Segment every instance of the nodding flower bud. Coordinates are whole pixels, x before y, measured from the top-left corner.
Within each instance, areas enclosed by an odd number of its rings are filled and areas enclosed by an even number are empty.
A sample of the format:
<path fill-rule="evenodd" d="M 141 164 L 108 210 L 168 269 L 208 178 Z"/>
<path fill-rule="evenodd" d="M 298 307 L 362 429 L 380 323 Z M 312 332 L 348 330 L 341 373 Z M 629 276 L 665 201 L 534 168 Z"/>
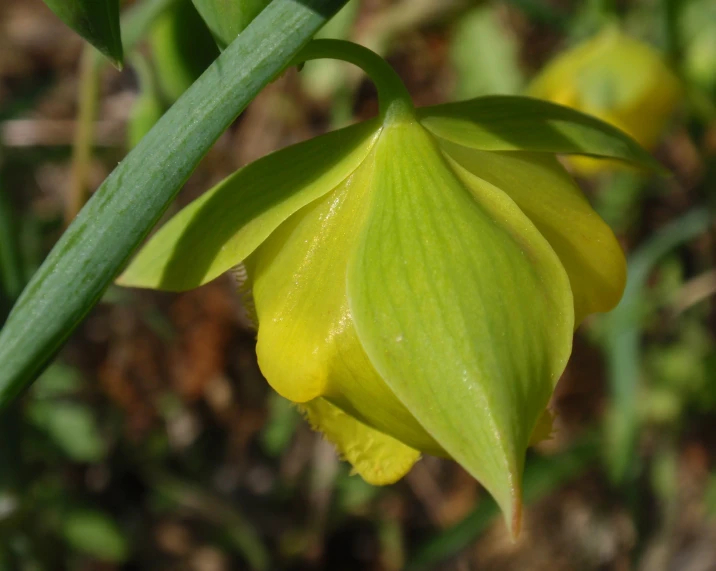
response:
<path fill-rule="evenodd" d="M 179 212 L 150 239 L 119 280 L 120 285 L 180 291 L 200 286 L 241 263 L 258 320 L 257 350 L 260 369 L 273 388 L 300 407 L 313 427 L 323 432 L 368 483 L 387 484 L 402 478 L 423 452 L 455 459 L 489 490 L 501 507 L 514 534 L 520 528 L 521 483 L 526 447 L 551 431 L 547 405 L 571 352 L 573 329 L 588 313 L 608 311 L 620 300 L 625 283 L 625 259 L 613 234 L 591 207 L 554 155 L 558 153 L 586 154 L 653 166 L 651 157 L 623 133 L 591 117 L 551 103 L 520 97 L 489 97 L 417 110 L 372 53 L 351 43 L 317 40 L 320 54 L 338 46 L 343 57 L 377 72 L 382 116 L 278 151 L 241 169 Z"/>

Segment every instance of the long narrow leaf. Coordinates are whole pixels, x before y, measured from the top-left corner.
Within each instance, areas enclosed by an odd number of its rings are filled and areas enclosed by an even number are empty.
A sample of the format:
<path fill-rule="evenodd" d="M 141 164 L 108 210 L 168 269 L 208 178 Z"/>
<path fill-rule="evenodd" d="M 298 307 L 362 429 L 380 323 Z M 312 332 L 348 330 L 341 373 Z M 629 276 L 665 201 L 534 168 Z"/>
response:
<path fill-rule="evenodd" d="M 97 301 L 131 254 L 159 218 L 211 145 L 263 87 L 277 76 L 322 24 L 338 10 L 345 0 L 275 0 L 226 50 L 178 101 L 105 181 L 57 244 L 21 296 L 0 335 L 0 406 L 8 403 L 27 387 Z"/>
<path fill-rule="evenodd" d="M 644 293 L 649 276 L 658 262 L 667 254 L 679 245 L 693 239 L 707 230 L 713 222 L 712 214 L 703 209 L 696 209 L 686 213 L 657 232 L 631 256 L 628 262 L 628 281 L 623 297 L 620 303 L 607 318 L 607 333 L 605 337 L 605 349 L 612 400 L 611 408 L 606 416 L 607 464 L 610 478 L 616 483 L 621 483 L 630 476 L 634 476 L 633 470 L 634 462 L 637 457 L 634 450 L 639 426 L 638 411 L 638 393 L 641 370 L 640 341 L 640 320 L 639 303 Z"/>

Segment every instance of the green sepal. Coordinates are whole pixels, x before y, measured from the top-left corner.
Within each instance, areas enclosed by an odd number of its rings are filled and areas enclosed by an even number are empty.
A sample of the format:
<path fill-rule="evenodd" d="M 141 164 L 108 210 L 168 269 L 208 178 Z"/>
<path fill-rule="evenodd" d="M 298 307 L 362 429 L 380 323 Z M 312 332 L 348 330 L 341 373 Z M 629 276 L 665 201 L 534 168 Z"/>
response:
<path fill-rule="evenodd" d="M 554 103 L 526 97 L 504 96 L 487 96 L 466 101 L 418 109 L 418 115 L 422 124 L 437 136 L 455 143 L 480 150 L 495 151 L 528 151 L 564 154 L 574 154 L 621 160 L 641 168 L 663 172 L 664 168 L 631 137 L 618 129 L 594 117 Z"/>
<path fill-rule="evenodd" d="M 554 155 L 546 153 L 479 151 L 442 140 L 440 144 L 445 155 L 471 173 L 505 192 L 529 218 L 557 254 L 569 277 L 575 305 L 575 327 L 589 314 L 608 311 L 617 305 L 622 296 L 626 282 L 626 260 L 619 244 L 611 229 L 592 208 L 582 192 Z"/>
<path fill-rule="evenodd" d="M 44 0 L 46 5 L 66 24 L 106 56 L 117 68 L 121 69 L 123 64 L 123 50 L 120 32 L 119 11 L 119 0 Z"/>
<path fill-rule="evenodd" d="M 333 189 L 352 173 L 368 154 L 378 133 L 380 124 L 374 120 L 326 134 L 268 155 L 239 170 L 183 209 L 153 236 L 118 280 L 119 285 L 178 291 L 194 288 L 210 281 L 245 259 L 283 222 L 293 213 Z"/>
<path fill-rule="evenodd" d="M 269 4 L 271 0 L 192 0 L 196 8 L 208 26 L 220 48 L 224 49 L 238 34 L 242 32 L 255 17 Z"/>
<path fill-rule="evenodd" d="M 521 503 L 521 478 L 526 448 L 572 349 L 573 303 L 567 274 L 551 247 L 511 199 L 496 187 L 445 161 L 435 141 L 416 123 L 396 123 L 385 126 L 375 149 L 376 162 L 372 205 L 354 255 L 348 266 L 347 285 L 350 308 L 358 336 L 370 360 L 388 386 L 438 444 L 486 487 L 501 507 L 514 534 L 519 527 Z"/>

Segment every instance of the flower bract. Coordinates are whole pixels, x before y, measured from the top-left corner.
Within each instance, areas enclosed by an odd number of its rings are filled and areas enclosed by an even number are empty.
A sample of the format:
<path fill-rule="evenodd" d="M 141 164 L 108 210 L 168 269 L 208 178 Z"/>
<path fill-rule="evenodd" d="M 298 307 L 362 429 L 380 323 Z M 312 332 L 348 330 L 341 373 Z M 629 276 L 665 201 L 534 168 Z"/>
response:
<path fill-rule="evenodd" d="M 514 531 L 520 526 L 522 473 L 526 449 L 534 438 L 549 432 L 547 404 L 570 355 L 574 327 L 589 313 L 607 311 L 619 301 L 625 282 L 625 259 L 613 234 L 591 207 L 554 155 L 561 152 L 600 156 L 651 166 L 653 161 L 634 141 L 607 124 L 564 107 L 528 98 L 493 97 L 418 109 L 400 96 L 385 106 L 379 118 L 332 132 L 273 153 L 241 169 L 175 215 L 148 242 L 118 281 L 121 285 L 178 291 L 201 286 L 241 263 L 245 268 L 258 320 L 257 351 L 260 368 L 273 388 L 302 409 L 312 425 L 326 435 L 363 478 L 378 485 L 401 479 L 423 452 L 455 459 L 490 491 Z"/>

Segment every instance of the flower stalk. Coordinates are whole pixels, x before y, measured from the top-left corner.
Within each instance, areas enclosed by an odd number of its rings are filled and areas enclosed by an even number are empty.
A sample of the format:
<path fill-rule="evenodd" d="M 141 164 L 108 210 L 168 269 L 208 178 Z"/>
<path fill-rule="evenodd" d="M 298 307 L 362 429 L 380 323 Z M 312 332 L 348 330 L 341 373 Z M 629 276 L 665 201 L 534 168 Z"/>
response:
<path fill-rule="evenodd" d="M 310 60 L 321 59 L 334 59 L 344 61 L 355 65 L 363 70 L 375 84 L 378 95 L 380 118 L 385 122 L 414 119 L 414 108 L 411 96 L 401 79 L 387 61 L 371 50 L 363 46 L 345 40 L 327 39 L 318 39 L 310 42 L 295 58 L 293 65 L 298 65 Z"/>

